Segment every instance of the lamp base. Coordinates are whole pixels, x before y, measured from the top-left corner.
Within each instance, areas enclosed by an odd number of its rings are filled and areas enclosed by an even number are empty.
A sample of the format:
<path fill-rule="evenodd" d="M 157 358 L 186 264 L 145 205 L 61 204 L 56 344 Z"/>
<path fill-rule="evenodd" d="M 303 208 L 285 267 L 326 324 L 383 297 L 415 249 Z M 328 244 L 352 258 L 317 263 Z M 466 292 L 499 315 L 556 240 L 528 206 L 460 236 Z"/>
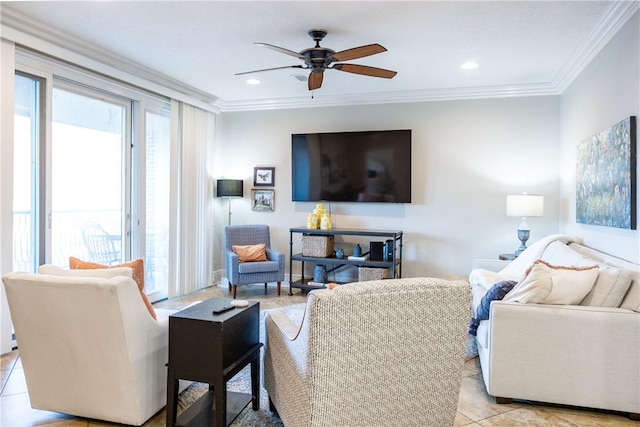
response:
<path fill-rule="evenodd" d="M 520 255 L 523 251 L 527 249 L 526 243 L 530 236 L 530 230 L 526 230 L 518 229 L 517 231 L 518 235 L 518 239 L 521 241 L 521 245 L 518 248 L 514 253 L 516 257 Z"/>

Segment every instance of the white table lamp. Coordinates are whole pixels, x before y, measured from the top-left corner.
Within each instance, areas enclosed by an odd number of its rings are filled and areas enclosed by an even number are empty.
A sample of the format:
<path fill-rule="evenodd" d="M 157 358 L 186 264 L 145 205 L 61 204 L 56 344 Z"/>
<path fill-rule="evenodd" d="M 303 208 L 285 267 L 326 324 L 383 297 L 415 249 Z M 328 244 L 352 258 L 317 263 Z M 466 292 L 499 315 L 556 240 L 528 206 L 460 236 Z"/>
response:
<path fill-rule="evenodd" d="M 525 217 L 539 217 L 543 216 L 543 197 L 544 196 L 524 193 L 519 195 L 507 195 L 507 216 L 521 217 L 521 222 L 518 231 L 518 238 L 521 242 L 520 247 L 515 251 L 515 255 L 518 256 L 527 248 L 526 243 L 530 236 L 530 231 Z"/>

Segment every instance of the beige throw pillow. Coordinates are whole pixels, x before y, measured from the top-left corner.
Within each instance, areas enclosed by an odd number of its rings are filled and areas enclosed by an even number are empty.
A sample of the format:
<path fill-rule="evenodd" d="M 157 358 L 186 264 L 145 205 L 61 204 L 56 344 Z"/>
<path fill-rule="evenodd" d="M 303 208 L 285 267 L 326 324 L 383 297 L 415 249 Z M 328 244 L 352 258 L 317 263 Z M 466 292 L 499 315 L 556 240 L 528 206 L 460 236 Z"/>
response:
<path fill-rule="evenodd" d="M 611 267 L 603 267 L 600 271 L 596 281 L 592 289 L 583 300 L 580 304 L 584 306 L 619 307 L 621 304 L 631 284 L 631 272 L 627 270 Z"/>
<path fill-rule="evenodd" d="M 522 303 L 561 304 L 579 304 L 591 290 L 598 276 L 599 269 L 597 265 L 585 267 L 559 266 L 552 265 L 542 260 L 537 260 L 528 271 L 524 279 L 519 283 L 504 297 L 503 301 L 514 301 Z"/>

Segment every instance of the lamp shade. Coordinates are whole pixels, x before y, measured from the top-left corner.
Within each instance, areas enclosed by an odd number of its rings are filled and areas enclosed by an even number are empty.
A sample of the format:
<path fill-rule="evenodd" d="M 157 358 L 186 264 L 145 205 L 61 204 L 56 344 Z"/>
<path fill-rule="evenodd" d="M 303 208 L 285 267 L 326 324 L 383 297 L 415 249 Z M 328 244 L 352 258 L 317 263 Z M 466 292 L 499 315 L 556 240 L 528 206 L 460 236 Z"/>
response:
<path fill-rule="evenodd" d="M 217 179 L 217 186 L 216 197 L 243 197 L 243 180 L 231 179 Z"/>
<path fill-rule="evenodd" d="M 543 216 L 543 195 L 525 194 L 518 195 L 507 195 L 507 216 L 526 217 L 538 217 Z"/>

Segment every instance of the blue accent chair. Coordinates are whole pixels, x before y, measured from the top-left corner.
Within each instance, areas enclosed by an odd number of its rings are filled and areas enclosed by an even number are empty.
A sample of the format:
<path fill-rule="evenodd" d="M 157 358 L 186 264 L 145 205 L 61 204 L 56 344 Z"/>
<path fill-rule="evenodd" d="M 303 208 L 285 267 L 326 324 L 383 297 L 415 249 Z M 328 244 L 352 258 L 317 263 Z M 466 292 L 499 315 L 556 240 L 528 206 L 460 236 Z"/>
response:
<path fill-rule="evenodd" d="M 277 295 L 281 294 L 281 283 L 284 279 L 285 269 L 285 253 L 274 251 L 270 246 L 270 231 L 267 225 L 252 224 L 254 225 L 230 225 L 225 227 L 225 261 L 226 275 L 229 285 L 229 291 L 232 291 L 235 300 L 237 286 L 257 283 L 264 283 L 266 292 L 268 282 L 277 282 Z M 237 255 L 232 250 L 232 245 L 255 245 L 255 244 L 265 243 L 268 261 L 240 263 Z"/>

